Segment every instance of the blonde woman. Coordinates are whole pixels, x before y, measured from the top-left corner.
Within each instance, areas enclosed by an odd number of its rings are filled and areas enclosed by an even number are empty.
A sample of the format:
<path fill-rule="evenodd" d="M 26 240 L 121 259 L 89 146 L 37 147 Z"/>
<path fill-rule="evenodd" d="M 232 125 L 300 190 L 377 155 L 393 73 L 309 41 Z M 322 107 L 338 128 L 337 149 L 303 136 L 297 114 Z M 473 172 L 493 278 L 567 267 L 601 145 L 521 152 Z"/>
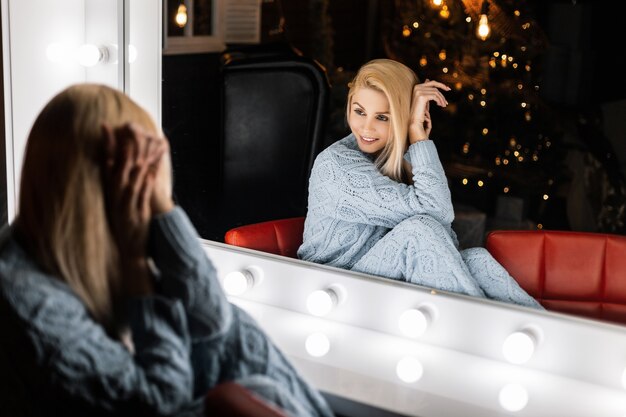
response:
<path fill-rule="evenodd" d="M 333 415 L 321 395 L 304 381 L 248 315 L 228 302 L 222 292 L 213 267 L 199 243 L 196 232 L 183 211 L 172 200 L 168 144 L 146 112 L 121 92 L 102 85 L 82 84 L 63 90 L 46 105 L 36 120 L 29 135 L 23 165 L 18 216 L 12 225 L 3 230 L 0 246 L 0 373 L 3 385 L 0 415 L 42 416 L 147 415 L 209 415 L 203 404 L 204 393 L 218 382 L 234 380 L 296 416 L 329 416 Z"/>
<path fill-rule="evenodd" d="M 361 67 L 350 86 L 347 103 L 347 120 L 352 133 L 329 147 L 317 156 L 310 178 L 308 207 L 303 242 L 298 252 L 300 259 L 413 283 L 437 289 L 504 301 L 542 309 L 538 302 L 527 294 L 484 248 L 475 248 L 459 251 L 456 236 L 451 227 L 454 215 L 449 188 L 434 142 L 428 138 L 433 127 L 429 109 L 430 102 L 445 108 L 448 103 L 442 92 L 450 90 L 444 84 L 434 81 L 419 82 L 413 71 L 398 61 L 377 58 Z"/>

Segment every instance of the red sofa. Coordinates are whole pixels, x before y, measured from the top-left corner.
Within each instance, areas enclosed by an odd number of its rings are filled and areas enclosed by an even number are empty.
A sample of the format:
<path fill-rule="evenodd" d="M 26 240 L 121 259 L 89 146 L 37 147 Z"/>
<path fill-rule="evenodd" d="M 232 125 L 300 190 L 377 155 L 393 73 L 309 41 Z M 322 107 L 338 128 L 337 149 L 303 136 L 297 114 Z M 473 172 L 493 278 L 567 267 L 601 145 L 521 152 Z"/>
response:
<path fill-rule="evenodd" d="M 623 324 L 626 324 L 626 237 L 607 234 L 564 231 L 493 231 L 487 235 L 486 248 L 511 274 L 527 292 L 537 299 L 546 309 Z M 304 217 L 296 217 L 241 226 L 230 230 L 225 234 L 225 243 L 295 258 L 297 250 L 302 241 Z"/>

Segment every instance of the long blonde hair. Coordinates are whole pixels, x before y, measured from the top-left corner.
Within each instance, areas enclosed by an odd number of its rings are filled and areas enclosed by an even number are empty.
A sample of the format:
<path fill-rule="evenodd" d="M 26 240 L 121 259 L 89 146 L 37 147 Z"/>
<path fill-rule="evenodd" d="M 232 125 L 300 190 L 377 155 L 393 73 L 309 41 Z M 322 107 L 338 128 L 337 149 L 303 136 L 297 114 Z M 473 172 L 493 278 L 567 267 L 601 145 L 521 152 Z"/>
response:
<path fill-rule="evenodd" d="M 126 95 L 107 86 L 95 84 L 79 84 L 63 90 L 46 105 L 35 121 L 28 138 L 22 169 L 18 213 L 16 224 L 19 237 L 28 251 L 46 271 L 52 273 L 71 287 L 83 301 L 94 318 L 110 330 L 114 319 L 113 306 L 119 277 L 118 254 L 108 226 L 102 172 L 105 156 L 105 144 L 102 128 L 104 122 L 114 128 L 133 121 L 150 131 L 156 132 L 156 127 L 150 116 Z"/>
<path fill-rule="evenodd" d="M 350 114 L 352 98 L 358 88 L 370 88 L 382 92 L 387 98 L 390 108 L 391 127 L 388 141 L 376 159 L 376 164 L 381 173 L 399 182 L 410 182 L 411 174 L 406 168 L 403 157 L 409 145 L 408 138 L 408 132 L 413 88 L 419 81 L 415 73 L 402 63 L 388 59 L 375 59 L 363 65 L 349 85 L 349 90 L 347 102 L 347 118 Z"/>

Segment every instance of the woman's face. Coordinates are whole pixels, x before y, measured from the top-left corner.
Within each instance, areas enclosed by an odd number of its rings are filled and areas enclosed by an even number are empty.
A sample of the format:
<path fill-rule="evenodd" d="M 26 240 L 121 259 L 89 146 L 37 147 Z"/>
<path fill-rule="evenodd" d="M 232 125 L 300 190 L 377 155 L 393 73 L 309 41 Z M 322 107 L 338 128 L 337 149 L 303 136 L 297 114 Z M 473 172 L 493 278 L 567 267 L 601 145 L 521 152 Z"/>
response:
<path fill-rule="evenodd" d="M 353 95 L 351 99 L 348 121 L 351 130 L 357 140 L 358 145 L 361 151 L 370 154 L 375 154 L 382 150 L 387 142 L 390 134 L 391 122 L 390 116 L 389 103 L 385 95 L 380 91 L 369 88 L 358 88 Z"/>

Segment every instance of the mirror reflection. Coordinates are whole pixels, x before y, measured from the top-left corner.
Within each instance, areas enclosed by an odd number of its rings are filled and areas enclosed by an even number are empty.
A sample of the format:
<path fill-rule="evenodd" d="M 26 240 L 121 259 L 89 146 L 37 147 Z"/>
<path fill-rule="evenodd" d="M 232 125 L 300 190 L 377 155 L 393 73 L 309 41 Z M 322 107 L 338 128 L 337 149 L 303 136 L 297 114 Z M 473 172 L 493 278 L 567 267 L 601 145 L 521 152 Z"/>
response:
<path fill-rule="evenodd" d="M 452 4 L 382 0 L 337 2 L 305 0 L 290 2 L 264 1 L 260 7 L 259 42 L 254 44 L 226 43 L 226 51 L 163 56 L 163 125 L 172 142 L 177 200 L 185 207 L 204 238 L 222 242 L 230 229 L 261 222 L 297 218 L 286 236 L 298 236 L 309 206 L 309 178 L 315 157 L 351 132 L 346 119 L 348 83 L 363 64 L 374 58 L 390 58 L 407 64 L 421 80 L 437 80 L 449 86 L 446 108 L 430 107 L 433 124 L 432 136 L 445 172 L 455 216 L 452 228 L 458 237 L 459 249 L 484 246 L 511 273 L 524 289 L 550 309 L 623 322 L 625 313 L 619 307 L 626 299 L 616 289 L 608 295 L 603 292 L 615 259 L 610 249 L 582 265 L 560 259 L 580 259 L 610 241 L 619 248 L 623 240 L 612 238 L 626 231 L 625 144 L 623 138 L 624 87 L 594 88 L 594 80 L 618 75 L 613 65 L 600 70 L 590 65 L 592 53 L 603 54 L 603 41 L 610 29 L 593 4 L 524 2 L 514 5 L 469 0 Z M 576 235 L 557 235 L 565 240 L 552 247 L 544 236 L 540 242 L 506 240 L 510 247 L 503 248 L 485 238 L 494 230 L 593 232 L 606 234 L 581 245 Z M 307 84 L 307 68 L 315 68 L 319 62 L 324 82 Z M 296 258 L 299 241 L 287 248 L 276 248 L 276 252 Z M 476 33 L 487 16 L 489 36 Z M 564 294 L 559 280 L 572 283 Z M 566 34 L 557 29 L 564 26 L 576 28 Z M 284 68 L 299 65 L 295 75 Z M 579 252 L 562 249 L 571 246 Z"/>

